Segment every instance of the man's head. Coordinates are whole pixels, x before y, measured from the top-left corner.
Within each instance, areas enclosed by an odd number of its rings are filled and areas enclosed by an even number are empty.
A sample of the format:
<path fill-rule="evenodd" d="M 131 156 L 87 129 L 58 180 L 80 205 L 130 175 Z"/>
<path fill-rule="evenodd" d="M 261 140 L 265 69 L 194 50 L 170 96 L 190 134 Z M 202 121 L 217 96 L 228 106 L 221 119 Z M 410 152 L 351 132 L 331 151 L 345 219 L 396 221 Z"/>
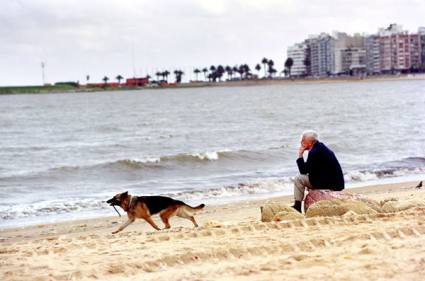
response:
<path fill-rule="evenodd" d="M 301 146 L 305 147 L 306 150 L 310 150 L 316 142 L 317 140 L 318 142 L 318 134 L 316 131 L 312 130 L 307 130 L 303 132 L 301 136 Z"/>

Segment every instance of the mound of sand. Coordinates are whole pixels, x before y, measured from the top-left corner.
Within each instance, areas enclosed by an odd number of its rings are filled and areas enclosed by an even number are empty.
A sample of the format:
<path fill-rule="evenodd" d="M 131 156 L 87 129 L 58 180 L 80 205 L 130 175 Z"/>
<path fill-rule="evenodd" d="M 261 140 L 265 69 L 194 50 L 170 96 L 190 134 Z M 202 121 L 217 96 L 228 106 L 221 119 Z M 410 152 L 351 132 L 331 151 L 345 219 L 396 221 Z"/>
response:
<path fill-rule="evenodd" d="M 340 192 L 342 191 L 322 190 L 310 190 L 307 195 L 304 202 L 305 212 L 307 212 L 308 208 L 312 205 L 316 203 L 321 201 L 336 200 L 353 200 L 360 201 L 364 202 L 368 206 L 378 212 L 381 212 L 381 205 L 376 201 L 365 197 L 365 196 L 358 194 L 354 194 L 346 191 Z"/>
<path fill-rule="evenodd" d="M 204 229 L 205 228 L 219 228 L 224 226 L 225 225 L 221 222 L 216 220 L 209 220 L 207 221 L 203 224 Z"/>
<path fill-rule="evenodd" d="M 425 201 L 417 199 L 415 199 L 404 201 L 399 201 L 396 199 L 391 199 L 389 200 L 385 200 L 381 202 L 382 206 L 381 208 L 382 212 L 389 213 L 404 211 L 405 210 L 416 207 L 425 207 Z"/>
<path fill-rule="evenodd" d="M 277 221 L 293 220 L 302 219 L 306 218 L 302 214 L 295 210 L 291 207 L 287 207 L 291 209 L 292 210 L 288 210 L 282 211 L 278 213 L 274 216 L 273 221 Z"/>
<path fill-rule="evenodd" d="M 291 207 L 289 206 L 277 203 L 267 203 L 267 204 L 261 207 L 260 206 L 261 214 L 261 221 L 264 222 L 278 221 L 296 219 L 304 218 L 304 216 Z"/>
<path fill-rule="evenodd" d="M 306 213 L 306 217 L 329 216 L 341 216 L 349 212 L 357 214 L 376 214 L 377 211 L 368 206 L 366 202 L 361 201 L 357 200 L 342 200 L 336 199 L 334 200 L 323 200 L 316 203 L 310 206 Z"/>

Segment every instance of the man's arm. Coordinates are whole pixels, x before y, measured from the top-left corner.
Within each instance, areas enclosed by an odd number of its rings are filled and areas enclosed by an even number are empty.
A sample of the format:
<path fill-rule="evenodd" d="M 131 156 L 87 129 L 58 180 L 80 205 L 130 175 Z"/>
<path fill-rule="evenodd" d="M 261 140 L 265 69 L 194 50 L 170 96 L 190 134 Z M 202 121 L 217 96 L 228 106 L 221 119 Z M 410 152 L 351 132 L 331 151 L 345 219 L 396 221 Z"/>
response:
<path fill-rule="evenodd" d="M 299 157 L 301 158 L 298 158 L 296 162 L 297 162 L 298 167 L 300 174 L 306 175 L 307 173 L 308 175 L 307 166 L 306 168 L 306 163 L 304 161 L 303 157 Z"/>
<path fill-rule="evenodd" d="M 308 172 L 308 170 L 305 161 L 304 163 L 303 154 L 305 150 L 306 150 L 304 146 L 300 146 L 298 153 L 298 158 L 296 162 L 297 162 L 298 167 L 300 174 L 302 174 L 306 175 Z"/>

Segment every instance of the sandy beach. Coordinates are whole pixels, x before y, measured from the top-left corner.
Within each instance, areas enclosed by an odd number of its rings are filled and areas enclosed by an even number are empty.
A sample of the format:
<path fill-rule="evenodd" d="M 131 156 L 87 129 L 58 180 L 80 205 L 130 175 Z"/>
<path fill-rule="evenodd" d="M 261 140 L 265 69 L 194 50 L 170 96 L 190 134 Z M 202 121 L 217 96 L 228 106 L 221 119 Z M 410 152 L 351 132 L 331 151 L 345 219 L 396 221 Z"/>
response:
<path fill-rule="evenodd" d="M 425 273 L 425 224 L 423 220 L 425 208 L 418 206 L 395 212 L 366 215 L 349 214 L 342 216 L 309 218 L 287 221 L 264 223 L 260 221 L 260 207 L 270 202 L 290 204 L 291 196 L 262 200 L 245 201 L 224 205 L 208 206 L 197 218 L 200 228 L 194 229 L 189 221 L 177 218 L 171 220 L 172 230 L 155 231 L 142 220 L 138 220 L 122 232 L 115 235 L 110 234 L 125 218 L 116 216 L 87 220 L 0 230 L 0 280 L 7 280 L 213 280 L 422 280 Z M 425 202 L 425 189 L 415 189 L 416 182 L 407 183 L 380 185 L 352 189 L 348 192 L 361 194 L 377 201 L 393 198 L 404 204 L 412 201 Z M 161 225 L 158 218 L 154 218 Z"/>

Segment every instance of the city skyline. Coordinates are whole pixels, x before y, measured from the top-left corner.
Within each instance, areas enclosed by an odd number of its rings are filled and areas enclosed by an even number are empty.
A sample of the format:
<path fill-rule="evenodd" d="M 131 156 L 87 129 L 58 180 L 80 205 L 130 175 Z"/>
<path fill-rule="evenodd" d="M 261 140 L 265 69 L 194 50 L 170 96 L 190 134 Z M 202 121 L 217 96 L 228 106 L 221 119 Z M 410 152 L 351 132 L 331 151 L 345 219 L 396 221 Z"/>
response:
<path fill-rule="evenodd" d="M 95 81 L 100 81 L 103 76 L 116 77 L 119 73 L 125 77 L 140 76 L 166 69 L 170 70 L 181 69 L 186 73 L 184 80 L 194 78 L 193 69 L 221 64 L 228 65 L 247 63 L 253 67 L 264 57 L 273 59 L 278 69 L 283 69 L 287 48 L 311 34 L 338 31 L 349 33 L 375 33 L 377 29 L 394 22 L 400 23 L 409 33 L 416 32 L 418 27 L 423 25 L 421 11 L 425 10 L 425 1 L 376 1 L 372 3 L 365 1 L 346 1 L 342 4 L 337 1 L 269 1 L 260 4 L 255 1 L 178 1 L 164 1 L 154 4 L 148 1 L 91 1 L 87 3 L 80 1 L 13 1 L 6 3 L 0 13 L 0 34 L 5 42 L 0 47 L 0 85 L 42 84 L 42 71 L 41 62 L 45 63 L 45 81 L 51 83 L 62 81 L 84 81 L 87 74 Z"/>
<path fill-rule="evenodd" d="M 397 23 L 392 23 L 385 27 L 379 28 L 375 34 L 348 34 L 344 32 L 335 32 L 331 35 L 326 33 L 322 33 L 318 35 L 311 35 L 302 42 L 298 42 L 288 48 L 287 54 L 293 61 L 292 75 L 302 77 L 308 76 L 317 77 L 322 77 L 332 75 L 345 75 L 349 74 L 358 76 L 415 72 L 424 72 L 425 68 L 425 27 L 418 27 L 418 31 L 414 33 L 410 33 Z"/>

